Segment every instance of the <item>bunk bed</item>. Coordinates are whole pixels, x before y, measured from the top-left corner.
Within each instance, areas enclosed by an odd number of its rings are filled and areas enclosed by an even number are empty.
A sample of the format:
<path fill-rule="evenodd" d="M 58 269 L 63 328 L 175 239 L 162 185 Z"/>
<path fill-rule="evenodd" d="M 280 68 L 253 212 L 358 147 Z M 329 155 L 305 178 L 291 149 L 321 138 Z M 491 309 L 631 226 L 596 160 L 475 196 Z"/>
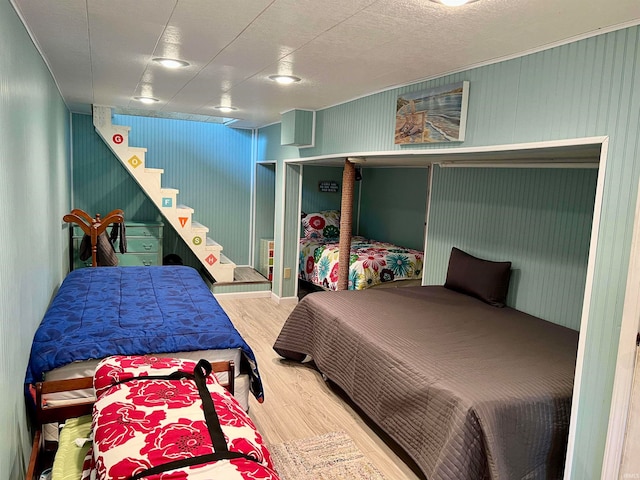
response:
<path fill-rule="evenodd" d="M 155 354 L 197 360 L 203 358 L 210 361 L 232 360 L 240 367 L 236 371 L 236 395 L 244 409 L 248 409 L 248 396 L 249 390 L 260 403 L 263 399 L 263 389 L 254 353 L 233 325 L 196 270 L 187 266 L 140 266 L 86 268 L 72 271 L 62 283 L 34 336 L 25 381 L 27 387 L 43 380 L 56 380 L 90 376 L 99 360 L 111 355 Z"/>
<path fill-rule="evenodd" d="M 407 452 L 429 479 L 460 480 L 531 478 L 562 479 L 567 442 L 578 337 L 578 332 L 505 306 L 511 262 L 492 262 L 480 259 L 454 248 L 451 253 L 445 286 L 428 286 L 378 290 L 321 292 L 304 297 L 290 314 L 274 344 L 275 351 L 286 359 L 301 361 L 310 356 L 321 373 L 344 391 L 362 411 Z"/>
<path fill-rule="evenodd" d="M 421 284 L 423 272 L 423 253 L 419 251 L 394 244 L 370 239 L 360 236 L 355 236 L 351 239 L 348 290 L 362 290 L 367 288 L 391 286 L 416 286 Z M 340 214 L 335 209 L 302 215 L 302 237 L 300 238 L 299 279 L 325 290 L 337 290 L 339 265 L 339 234 Z"/>
<path fill-rule="evenodd" d="M 229 478 L 252 478 L 266 480 L 278 480 L 269 453 L 255 426 L 233 396 L 234 362 L 217 362 L 212 364 L 204 360 L 196 362 L 181 359 L 138 356 L 112 356 L 100 361 L 93 377 L 36 383 L 36 428 L 26 480 L 36 480 L 43 473 L 53 480 L 78 480 L 90 478 L 190 478 L 194 479 Z M 95 392 L 96 401 L 86 400 L 64 405 L 52 406 L 46 402 L 45 395 L 88 388 Z M 42 425 L 57 421 L 62 425 L 57 442 L 43 442 Z"/>

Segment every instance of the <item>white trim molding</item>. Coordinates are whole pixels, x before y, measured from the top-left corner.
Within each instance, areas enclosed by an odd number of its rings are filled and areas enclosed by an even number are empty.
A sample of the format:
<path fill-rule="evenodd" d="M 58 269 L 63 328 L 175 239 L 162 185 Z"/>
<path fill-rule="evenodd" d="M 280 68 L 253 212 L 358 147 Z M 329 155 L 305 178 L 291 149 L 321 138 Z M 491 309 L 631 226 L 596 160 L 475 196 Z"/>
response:
<path fill-rule="evenodd" d="M 565 480 L 571 480 L 576 434 L 576 423 L 580 402 L 580 398 L 588 324 L 593 287 L 597 247 L 602 207 L 608 148 L 608 137 L 602 137 L 600 160 L 600 167 L 598 172 L 590 244 L 582 312 L 576 364 L 571 413 L 564 476 Z"/>
<path fill-rule="evenodd" d="M 636 354 L 636 339 L 640 326 L 640 190 L 637 198 L 627 280 L 620 334 L 608 430 L 603 463 L 602 479 L 619 479 L 619 471 L 622 458 L 634 377 Z"/>

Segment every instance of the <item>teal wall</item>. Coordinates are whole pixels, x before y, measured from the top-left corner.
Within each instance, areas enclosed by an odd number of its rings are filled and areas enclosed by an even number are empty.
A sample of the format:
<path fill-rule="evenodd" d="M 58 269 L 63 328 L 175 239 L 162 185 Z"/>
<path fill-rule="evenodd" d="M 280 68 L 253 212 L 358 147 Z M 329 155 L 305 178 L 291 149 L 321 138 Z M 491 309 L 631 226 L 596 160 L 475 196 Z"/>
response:
<path fill-rule="evenodd" d="M 274 162 L 271 164 L 256 164 L 256 175 L 255 188 L 256 200 L 254 230 L 254 249 L 255 255 L 254 266 L 259 265 L 260 245 L 260 239 L 274 239 L 275 197 L 275 184 L 276 166 Z"/>
<path fill-rule="evenodd" d="M 341 210 L 341 198 L 343 169 L 340 167 L 305 166 L 303 170 L 302 203 L 301 211 L 308 213 L 318 212 L 324 210 Z M 334 181 L 340 186 L 337 193 L 320 191 L 318 185 L 320 181 Z"/>
<path fill-rule="evenodd" d="M 162 178 L 163 187 L 179 188 L 178 203 L 187 205 L 195 209 L 194 220 L 209 227 L 208 236 L 223 246 L 223 253 L 238 265 L 250 264 L 250 233 L 253 183 L 253 163 L 251 154 L 252 134 L 251 130 L 233 129 L 220 124 L 166 119 L 115 115 L 113 123 L 130 126 L 129 145 L 148 148 L 144 163 L 148 167 L 165 169 Z"/>
<path fill-rule="evenodd" d="M 133 178 L 117 159 L 96 132 L 90 115 L 72 114 L 73 128 L 73 196 L 74 208 L 82 209 L 93 217 L 97 214 L 104 215 L 115 209 L 123 209 L 126 220 L 138 222 L 149 221 L 161 221 L 161 216 L 159 211 L 156 207 L 146 196 Z"/>
<path fill-rule="evenodd" d="M 604 449 L 629 256 L 634 204 L 640 172 L 638 137 L 640 109 L 640 92 L 636 85 L 640 74 L 640 28 L 632 27 L 508 61 L 361 98 L 317 113 L 316 147 L 302 150 L 280 146 L 280 125 L 272 125 L 261 130 L 257 145 L 258 159 L 277 160 L 274 223 L 284 226 L 285 238 L 276 230 L 276 240 L 294 244 L 298 228 L 297 181 L 299 173 L 294 166 L 286 176 L 281 159 L 341 152 L 403 150 L 393 143 L 394 104 L 398 94 L 466 80 L 470 82 L 469 111 L 465 147 L 607 135 L 609 143 L 591 306 L 580 395 L 572 479 L 599 478 Z M 3 397 L 0 401 L 0 443 L 0 478 L 19 478 L 29 446 L 20 391 L 32 335 L 55 289 L 66 272 L 67 230 L 60 217 L 69 210 L 69 115 L 46 68 L 8 2 L 0 4 L 0 118 L 1 198 L 7 206 L 0 275 L 1 306 L 0 351 Z M 216 185 L 221 176 L 203 153 L 190 151 L 189 159 L 172 157 L 171 166 L 181 161 L 175 173 L 180 176 L 182 167 L 188 171 L 195 156 L 207 175 L 194 179 L 193 189 L 206 197 L 207 206 L 197 210 L 197 220 L 207 224 L 201 217 L 221 191 Z M 104 198 L 85 188 L 92 176 L 90 167 L 78 180 L 84 179 L 84 185 L 74 186 L 75 206 L 87 201 L 87 210 L 100 210 L 110 202 L 113 188 Z M 222 155 L 240 162 L 234 167 L 244 171 L 244 159 L 250 159 L 249 139 Z M 139 214 L 154 214 L 153 207 L 132 195 L 117 202 Z M 289 248 L 275 263 L 295 268 L 296 257 Z M 247 215 L 232 235 L 249 240 Z M 280 296 L 293 295 L 293 281 L 281 282 Z M 241 188 L 244 184 L 235 171 L 226 178 L 226 171 L 221 177 Z M 101 180 L 124 192 L 130 188 L 111 177 Z M 238 257 L 247 256 L 249 249 L 238 242 Z M 155 164 L 155 156 L 149 155 L 149 164 L 172 171 L 168 166 Z M 184 189 L 181 197 L 193 185 L 165 185 Z M 226 253 L 237 245 L 222 242 Z M 74 116 L 74 127 L 81 128 L 79 116 Z M 209 225 L 220 231 L 215 217 Z M 412 148 L 442 148 L 439 144 Z M 79 156 L 77 169 L 85 168 Z M 103 165 L 94 164 L 98 174 Z M 251 174 L 242 177 L 249 183 Z"/>
<path fill-rule="evenodd" d="M 47 68 L 9 2 L 0 2 L 0 203 L 3 207 L 3 220 L 0 226 L 2 245 L 0 252 L 0 408 L 0 479 L 23 479 L 31 446 L 24 404 L 23 385 L 33 335 L 54 293 L 67 272 L 68 258 L 68 228 L 61 219 L 70 209 L 70 121 L 67 109 Z"/>
<path fill-rule="evenodd" d="M 298 158 L 298 153 L 308 149 L 299 150 L 297 147 L 289 146 L 280 146 L 281 136 L 281 129 L 280 123 L 270 125 L 259 130 L 259 134 L 256 142 L 257 146 L 257 160 L 280 160 L 294 158 Z"/>
<path fill-rule="evenodd" d="M 275 241 L 274 276 L 272 283 L 272 291 L 278 296 L 294 297 L 295 285 L 293 281 L 286 281 L 277 275 L 283 269 L 283 257 L 280 253 L 284 239 L 281 232 L 283 228 L 285 237 L 290 239 L 287 244 L 296 245 L 300 229 L 299 214 L 300 206 L 295 213 L 295 207 L 292 203 L 298 204 L 298 190 L 296 182 L 285 183 L 286 171 L 297 178 L 299 172 L 294 168 L 287 170 L 282 160 L 289 158 L 297 158 L 299 148 L 291 146 L 281 146 L 281 124 L 277 123 L 259 130 L 256 142 L 257 160 L 278 160 L 276 167 L 274 223 L 275 227 L 274 237 Z M 297 272 L 297 259 L 291 248 L 287 251 L 286 256 L 290 261 L 286 266 L 292 268 L 292 272 Z M 289 215 L 285 224 L 285 204 L 289 207 Z M 287 186 L 291 191 L 284 192 Z"/>
<path fill-rule="evenodd" d="M 428 168 L 362 168 L 362 181 L 354 183 L 353 234 L 393 243 L 422 251 L 424 247 L 424 224 L 426 212 L 426 190 L 428 175 Z M 341 210 L 341 200 L 343 167 L 332 167 L 307 165 L 303 167 L 302 192 L 302 211 L 309 213 L 332 209 Z M 336 193 L 319 192 L 318 183 L 327 180 L 337 182 L 341 189 Z"/>
<path fill-rule="evenodd" d="M 272 290 L 277 296 L 282 297 L 292 296 L 297 284 L 297 249 L 300 233 L 300 218 L 301 204 L 298 193 L 300 189 L 302 180 L 302 167 L 292 164 L 288 164 L 283 167 L 286 170 L 284 188 L 280 191 L 276 188 L 276 221 L 274 267 L 274 278 L 272 282 Z M 289 278 L 284 278 L 277 273 L 285 268 L 291 268 L 291 274 Z M 284 240 L 280 235 L 278 220 L 284 218 Z M 283 243 L 292 247 L 285 249 L 283 255 L 278 255 Z M 284 209 L 281 213 L 278 207 L 282 205 Z"/>
<path fill-rule="evenodd" d="M 638 136 L 640 118 L 640 90 L 637 85 L 640 74 L 640 28 L 635 26 L 510 60 L 379 93 L 317 112 L 316 147 L 296 151 L 291 147 L 280 147 L 279 127 L 273 125 L 259 131 L 259 158 L 282 161 L 298 154 L 303 157 L 325 154 L 370 151 L 399 151 L 403 149 L 393 144 L 394 105 L 398 94 L 468 80 L 470 84 L 466 137 L 464 147 L 558 140 L 580 137 L 609 136 L 603 200 L 592 290 L 578 405 L 573 463 L 570 477 L 576 479 L 599 478 L 606 438 L 629 257 L 635 200 L 640 170 Z M 285 224 L 285 239 L 290 219 L 278 218 L 278 207 L 285 199 L 276 193 L 276 225 Z M 279 168 L 275 188 L 284 190 L 285 170 Z M 438 145 L 412 146 L 416 148 L 454 148 L 456 144 Z M 276 232 L 276 242 L 284 240 Z M 294 294 L 285 289 L 284 296 Z M 276 265 L 284 259 L 275 258 Z"/>
<path fill-rule="evenodd" d="M 218 124 L 116 115 L 113 123 L 131 127 L 129 139 L 130 145 L 147 148 L 146 167 L 163 168 L 162 187 L 179 189 L 178 203 L 195 208 L 194 220 L 210 228 L 208 235 L 223 246 L 225 255 L 239 265 L 249 264 L 252 184 L 251 131 L 235 130 Z M 74 206 L 92 214 L 109 212 L 115 208 L 124 209 L 126 218 L 132 221 L 161 221 L 162 217 L 157 209 L 95 132 L 91 117 L 86 115 L 73 115 L 74 129 Z M 186 264 L 199 268 L 198 261 L 171 226 L 165 222 L 163 249 L 165 253 L 178 253 Z"/>
<path fill-rule="evenodd" d="M 513 169 L 491 168 L 442 168 L 435 166 L 434 171 L 434 186 L 431 199 L 431 211 L 426 259 L 425 279 L 427 284 L 444 284 L 451 247 L 455 246 L 473 255 L 495 261 L 512 261 L 512 273 L 507 305 L 579 331 L 583 298 L 597 178 L 597 169 Z"/>
<path fill-rule="evenodd" d="M 428 173 L 428 168 L 363 168 L 361 186 L 360 224 L 359 234 L 366 237 L 379 240 L 392 242 L 398 245 L 423 251 L 424 247 L 424 239 L 427 197 Z"/>

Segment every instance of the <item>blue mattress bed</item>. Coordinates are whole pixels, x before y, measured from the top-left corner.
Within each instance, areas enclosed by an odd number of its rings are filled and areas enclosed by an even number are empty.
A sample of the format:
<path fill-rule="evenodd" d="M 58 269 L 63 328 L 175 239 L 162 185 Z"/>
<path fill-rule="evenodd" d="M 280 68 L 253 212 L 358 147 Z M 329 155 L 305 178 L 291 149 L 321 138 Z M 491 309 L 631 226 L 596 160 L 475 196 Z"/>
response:
<path fill-rule="evenodd" d="M 29 384 L 42 380 L 45 372 L 78 361 L 98 359 L 117 354 L 125 355 L 239 348 L 242 352 L 242 365 L 249 375 L 251 392 L 259 401 L 263 401 L 263 390 L 254 353 L 235 328 L 196 270 L 186 266 L 152 266 L 148 267 L 112 267 L 86 268 L 73 271 L 66 277 L 36 332 L 33 342 L 25 382 Z"/>

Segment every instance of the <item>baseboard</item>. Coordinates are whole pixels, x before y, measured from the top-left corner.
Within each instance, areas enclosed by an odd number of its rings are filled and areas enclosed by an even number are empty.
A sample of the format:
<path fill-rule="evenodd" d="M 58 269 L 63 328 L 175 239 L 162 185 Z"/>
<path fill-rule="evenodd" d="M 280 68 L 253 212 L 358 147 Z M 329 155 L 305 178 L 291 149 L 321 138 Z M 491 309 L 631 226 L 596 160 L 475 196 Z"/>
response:
<path fill-rule="evenodd" d="M 222 297 L 227 299 L 230 298 L 259 298 L 270 297 L 273 293 L 269 290 L 263 290 L 265 291 L 242 292 L 213 293 L 214 297 L 218 298 Z"/>
<path fill-rule="evenodd" d="M 294 305 L 298 303 L 298 298 L 297 296 L 291 297 L 280 297 L 275 294 L 276 293 L 270 292 L 271 294 L 271 299 L 275 302 L 280 305 L 283 304 L 294 304 Z"/>

